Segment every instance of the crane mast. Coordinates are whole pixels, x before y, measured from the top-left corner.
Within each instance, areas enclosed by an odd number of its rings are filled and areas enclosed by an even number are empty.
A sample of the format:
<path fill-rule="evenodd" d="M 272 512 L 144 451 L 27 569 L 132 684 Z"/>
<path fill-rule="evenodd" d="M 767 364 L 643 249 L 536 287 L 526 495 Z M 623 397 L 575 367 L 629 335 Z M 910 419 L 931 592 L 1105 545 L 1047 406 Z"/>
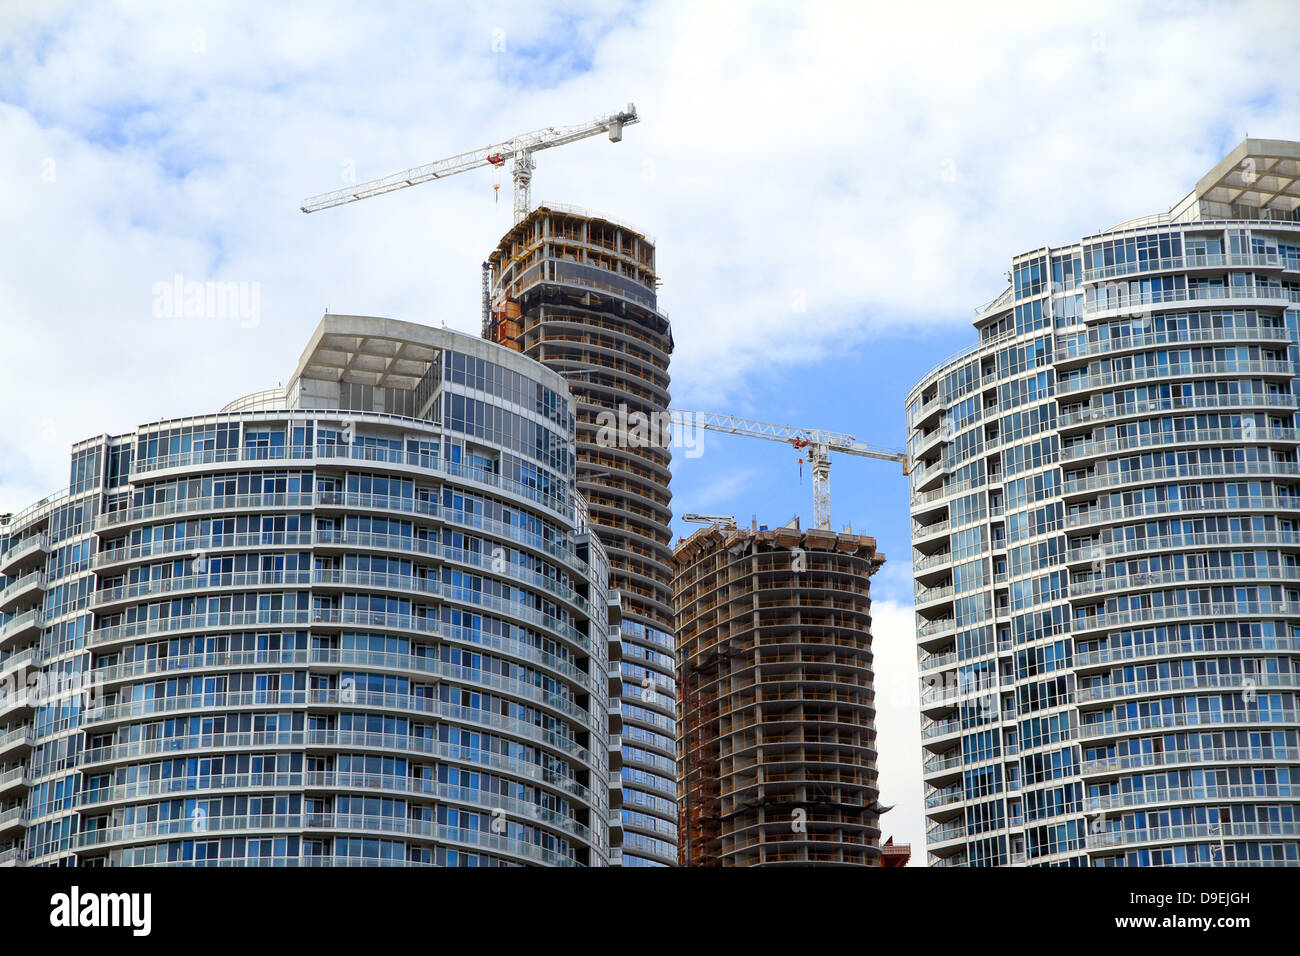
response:
<path fill-rule="evenodd" d="M 532 157 L 535 152 L 572 143 L 606 132 L 612 142 L 621 142 L 624 127 L 640 121 L 635 106 L 629 103 L 626 109 L 599 117 L 589 123 L 540 129 L 519 135 L 505 141 L 438 160 L 386 176 L 319 194 L 304 200 L 300 208 L 306 214 L 385 194 L 485 166 L 500 167 L 512 160 L 512 176 L 514 184 L 514 223 L 520 222 L 531 211 L 531 183 L 536 164 Z"/>
<path fill-rule="evenodd" d="M 829 531 L 831 526 L 830 471 L 831 451 L 901 464 L 905 475 L 911 469 L 907 454 L 860 441 L 851 435 L 819 429 L 801 428 L 746 419 L 735 416 L 679 409 L 668 409 L 671 420 L 675 427 L 698 427 L 718 432 L 785 443 L 806 454 L 812 471 L 814 503 L 814 528 Z"/>

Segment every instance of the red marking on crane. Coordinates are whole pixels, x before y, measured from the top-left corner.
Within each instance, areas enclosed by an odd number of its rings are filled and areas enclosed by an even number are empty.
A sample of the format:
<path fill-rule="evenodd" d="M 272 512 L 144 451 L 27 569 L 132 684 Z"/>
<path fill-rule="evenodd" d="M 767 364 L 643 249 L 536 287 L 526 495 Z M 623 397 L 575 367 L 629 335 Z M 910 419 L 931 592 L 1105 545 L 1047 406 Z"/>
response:
<path fill-rule="evenodd" d="M 495 153 L 493 154 L 489 154 L 486 158 L 488 162 L 495 166 L 502 166 L 505 162 L 505 158 L 499 153 Z"/>

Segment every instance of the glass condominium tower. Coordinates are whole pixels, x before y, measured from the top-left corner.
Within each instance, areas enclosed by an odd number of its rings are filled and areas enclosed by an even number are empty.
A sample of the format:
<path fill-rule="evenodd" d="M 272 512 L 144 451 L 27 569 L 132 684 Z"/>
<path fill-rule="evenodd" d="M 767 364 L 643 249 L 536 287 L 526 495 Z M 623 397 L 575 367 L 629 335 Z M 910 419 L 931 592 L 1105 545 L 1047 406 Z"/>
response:
<path fill-rule="evenodd" d="M 1300 864 L 1300 475 L 1296 377 L 1300 353 L 1300 143 L 1248 139 L 1239 145 L 1167 213 L 1132 220 L 1072 244 L 1029 251 L 1012 259 L 1009 288 L 975 314 L 978 343 L 928 373 L 907 398 L 915 588 L 928 851 L 930 865 L 1271 866 Z"/>
<path fill-rule="evenodd" d="M 611 659 L 607 561 L 586 527 L 585 501 L 576 493 L 574 403 L 562 378 L 523 356 L 470 335 L 388 319 L 326 314 L 286 386 L 246 396 L 216 414 L 157 422 L 73 446 L 69 489 L 0 522 L 0 865 L 596 865 L 617 863 L 619 826 L 611 823 L 611 700 L 620 690 Z"/>

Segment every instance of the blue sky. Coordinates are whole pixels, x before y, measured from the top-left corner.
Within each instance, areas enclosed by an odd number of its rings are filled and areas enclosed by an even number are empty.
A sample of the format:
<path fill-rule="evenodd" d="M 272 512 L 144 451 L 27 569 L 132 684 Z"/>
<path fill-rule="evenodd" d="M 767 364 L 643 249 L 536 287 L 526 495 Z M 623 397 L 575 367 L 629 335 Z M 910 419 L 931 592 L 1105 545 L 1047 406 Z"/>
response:
<path fill-rule="evenodd" d="M 0 385 L 0 510 L 15 510 L 64 485 L 72 442 L 158 418 L 204 412 L 285 378 L 325 308 L 477 329 L 479 264 L 509 223 L 509 177 L 484 170 L 313 216 L 297 211 L 302 197 L 442 157 L 546 125 L 576 123 L 636 102 L 643 118 L 616 147 L 599 138 L 539 155 L 533 197 L 586 205 L 638 224 L 658 240 L 662 304 L 675 326 L 675 404 L 845 432 L 878 444 L 903 447 L 903 396 L 920 374 L 972 340 L 972 310 L 1001 291 L 1011 256 L 1169 207 L 1242 136 L 1300 139 L 1300 85 L 1294 82 L 1300 6 L 1290 0 L 1239 2 L 956 3 L 912 4 L 616 2 L 457 5 L 254 2 L 96 2 L 0 6 L 0 289 L 0 334 L 9 355 Z M 891 464 L 840 457 L 831 469 L 834 522 L 874 535 L 890 559 L 874 587 L 883 799 L 899 804 L 887 827 L 920 845 L 922 829 L 906 482 Z M 704 455 L 676 467 L 675 508 L 777 523 L 811 512 L 810 476 L 780 444 L 711 435 Z M 261 295 L 258 322 L 155 316 L 152 289 L 181 273 L 187 280 L 255 283 Z"/>
<path fill-rule="evenodd" d="M 906 446 L 902 404 L 910 387 L 940 359 L 972 343 L 974 329 L 957 326 L 923 335 L 876 333 L 813 365 L 800 365 L 751 376 L 746 401 L 749 415 L 763 421 L 846 432 L 864 441 L 899 450 Z M 705 432 L 706 449 L 698 459 L 687 458 L 679 449 L 674 473 L 674 511 L 734 515 L 740 523 L 782 524 L 799 514 L 804 527 L 811 525 L 812 503 L 811 473 L 806 462 L 800 469 L 798 453 L 783 443 Z M 889 573 L 881 573 L 873 590 L 875 598 L 911 603 L 908 487 L 899 465 L 840 454 L 833 457 L 831 475 L 833 526 L 838 530 L 850 523 L 855 531 L 874 536 L 888 557 Z M 678 535 L 688 535 L 699 526 L 677 521 Z M 709 408 L 713 411 L 730 412 L 730 408 Z"/>

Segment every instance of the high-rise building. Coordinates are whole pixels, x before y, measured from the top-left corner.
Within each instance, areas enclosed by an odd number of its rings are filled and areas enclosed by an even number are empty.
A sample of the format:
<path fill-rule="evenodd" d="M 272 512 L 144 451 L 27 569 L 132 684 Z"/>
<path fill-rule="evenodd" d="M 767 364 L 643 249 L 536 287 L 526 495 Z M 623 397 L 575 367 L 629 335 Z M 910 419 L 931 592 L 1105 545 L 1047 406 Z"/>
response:
<path fill-rule="evenodd" d="M 0 523 L 0 861 L 4 865 L 604 865 L 618 861 L 618 820 L 612 821 L 611 691 L 608 568 L 574 488 L 574 403 L 564 379 L 539 364 L 474 336 L 384 319 L 326 314 L 286 386 L 247 396 L 215 414 L 161 421 L 73 446 L 69 489 Z"/>
<path fill-rule="evenodd" d="M 675 607 L 680 659 L 679 749 L 682 865 L 693 866 L 885 865 L 880 840 L 869 579 L 885 561 L 870 537 L 788 527 L 773 530 L 716 524 L 697 531 L 676 547 Z"/>
<path fill-rule="evenodd" d="M 933 865 L 1300 865 L 1300 474 L 1296 379 L 1300 359 L 1300 143 L 1247 139 L 1166 213 L 1135 219 L 1067 245 L 1034 249 L 1012 258 L 1008 289 L 976 312 L 977 343 L 930 371 L 908 395 L 914 562 L 929 860 Z"/>
<path fill-rule="evenodd" d="M 612 584 L 621 597 L 624 865 L 674 865 L 677 858 L 674 644 L 672 635 L 670 451 L 668 447 L 669 363 L 673 342 L 668 317 L 657 310 L 655 244 L 643 233 L 617 221 L 572 207 L 546 202 L 509 230 L 489 259 L 491 289 L 484 334 L 564 375 L 577 399 L 577 486 L 588 502 L 591 525 L 608 552 Z"/>

